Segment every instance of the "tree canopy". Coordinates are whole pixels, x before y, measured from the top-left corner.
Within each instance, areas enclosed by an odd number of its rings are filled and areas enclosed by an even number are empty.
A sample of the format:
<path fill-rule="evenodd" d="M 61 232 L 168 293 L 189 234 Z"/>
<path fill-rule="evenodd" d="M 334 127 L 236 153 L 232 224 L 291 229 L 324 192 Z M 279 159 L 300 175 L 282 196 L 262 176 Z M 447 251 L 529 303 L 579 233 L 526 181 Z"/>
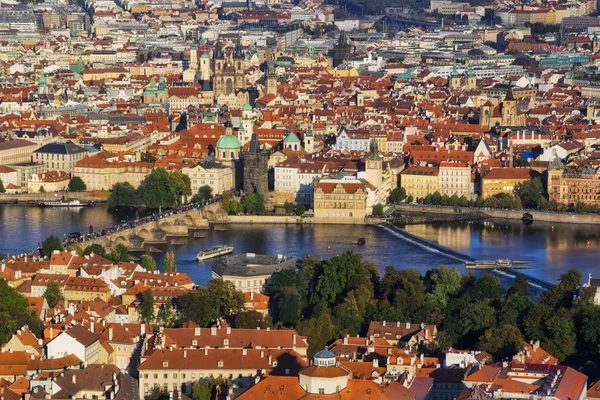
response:
<path fill-rule="evenodd" d="M 80 191 L 85 191 L 87 188 L 86 184 L 83 181 L 80 177 L 76 176 L 72 178 L 71 178 L 68 185 L 69 191 L 79 192 Z"/>
<path fill-rule="evenodd" d="M 44 257 L 50 257 L 55 250 L 64 251 L 64 249 L 60 240 L 57 236 L 53 235 L 49 235 L 42 243 L 41 250 L 41 255 Z"/>

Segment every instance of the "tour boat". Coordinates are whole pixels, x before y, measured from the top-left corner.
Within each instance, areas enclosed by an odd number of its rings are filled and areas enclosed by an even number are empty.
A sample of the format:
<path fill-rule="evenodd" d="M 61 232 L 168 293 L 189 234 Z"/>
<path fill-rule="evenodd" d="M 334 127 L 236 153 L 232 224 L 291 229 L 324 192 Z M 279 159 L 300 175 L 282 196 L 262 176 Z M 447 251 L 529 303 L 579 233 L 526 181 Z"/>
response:
<path fill-rule="evenodd" d="M 358 245 L 364 245 L 366 243 L 366 239 L 364 238 L 359 238 L 357 242 Z"/>
<path fill-rule="evenodd" d="M 197 258 L 198 261 L 202 261 L 232 253 L 234 249 L 234 246 L 223 245 L 219 245 L 206 250 L 204 250 L 198 253 Z"/>
<path fill-rule="evenodd" d="M 44 201 L 40 202 L 40 205 L 46 207 L 84 207 L 89 206 L 89 203 L 83 203 L 78 200 L 74 200 L 60 199 L 61 200 Z"/>

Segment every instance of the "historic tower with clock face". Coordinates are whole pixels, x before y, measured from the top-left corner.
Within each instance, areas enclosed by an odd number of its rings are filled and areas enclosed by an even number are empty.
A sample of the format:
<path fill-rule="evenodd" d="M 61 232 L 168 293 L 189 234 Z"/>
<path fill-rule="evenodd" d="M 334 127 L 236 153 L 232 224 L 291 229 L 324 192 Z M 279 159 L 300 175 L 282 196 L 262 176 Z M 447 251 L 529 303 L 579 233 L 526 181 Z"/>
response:
<path fill-rule="evenodd" d="M 379 156 L 378 151 L 377 143 L 374 135 L 372 138 L 370 148 L 370 155 L 366 158 L 365 163 L 366 180 L 371 184 L 377 188 L 380 188 L 382 184 L 382 158 Z"/>

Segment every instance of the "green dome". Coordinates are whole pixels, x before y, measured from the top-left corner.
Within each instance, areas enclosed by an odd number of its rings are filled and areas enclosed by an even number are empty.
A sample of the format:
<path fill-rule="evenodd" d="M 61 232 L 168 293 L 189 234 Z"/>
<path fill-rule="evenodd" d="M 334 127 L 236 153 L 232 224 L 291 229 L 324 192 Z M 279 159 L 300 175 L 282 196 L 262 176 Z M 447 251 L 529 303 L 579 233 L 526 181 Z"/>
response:
<path fill-rule="evenodd" d="M 241 148 L 241 144 L 239 140 L 236 136 L 230 134 L 226 134 L 222 136 L 221 136 L 218 141 L 216 147 L 218 149 L 237 149 Z"/>
<path fill-rule="evenodd" d="M 242 108 L 242 111 L 252 111 L 252 107 L 249 103 L 245 103 Z"/>

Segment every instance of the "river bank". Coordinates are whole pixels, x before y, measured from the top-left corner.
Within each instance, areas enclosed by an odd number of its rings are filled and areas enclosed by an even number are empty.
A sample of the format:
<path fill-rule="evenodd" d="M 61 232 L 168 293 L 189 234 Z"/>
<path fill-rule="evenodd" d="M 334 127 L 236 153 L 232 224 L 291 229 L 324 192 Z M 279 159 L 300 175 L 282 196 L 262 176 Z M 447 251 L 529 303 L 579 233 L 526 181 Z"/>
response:
<path fill-rule="evenodd" d="M 492 219 L 518 220 L 521 221 L 524 213 L 530 213 L 533 217 L 533 221 L 553 223 L 580 224 L 600 224 L 600 215 L 596 214 L 581 214 L 552 212 L 523 210 L 513 210 L 467 207 L 437 206 L 429 205 L 398 204 L 395 211 L 400 213 L 423 214 L 437 214 L 454 215 L 456 220 L 465 220 L 462 217 L 464 213 L 472 213 L 476 211 Z"/>
<path fill-rule="evenodd" d="M 67 191 L 63 192 L 41 193 L 0 194 L 0 204 L 6 204 L 17 199 L 17 204 L 8 204 L 11 205 L 27 205 L 27 202 L 34 201 L 50 201 L 60 199 L 63 197 L 88 202 L 93 201 L 99 203 L 105 202 L 109 194 L 108 192 L 69 192 Z"/>

